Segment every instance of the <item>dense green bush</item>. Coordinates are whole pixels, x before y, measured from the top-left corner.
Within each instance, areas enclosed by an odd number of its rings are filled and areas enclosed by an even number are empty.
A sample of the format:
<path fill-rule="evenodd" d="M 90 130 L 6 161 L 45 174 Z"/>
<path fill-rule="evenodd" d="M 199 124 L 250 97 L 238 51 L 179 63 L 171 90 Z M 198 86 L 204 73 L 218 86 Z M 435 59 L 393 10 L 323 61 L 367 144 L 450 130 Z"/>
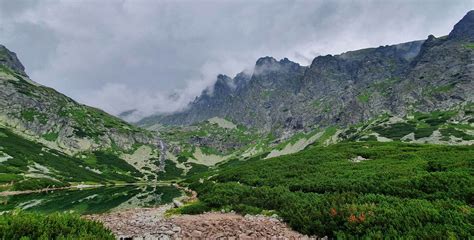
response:
<path fill-rule="evenodd" d="M 166 159 L 165 162 L 165 168 L 163 173 L 158 173 L 158 178 L 161 180 L 168 180 L 177 179 L 181 178 L 183 173 L 183 169 L 176 167 L 176 163 L 170 160 Z"/>
<path fill-rule="evenodd" d="M 345 238 L 425 238 L 443 238 L 454 237 L 466 239 L 474 236 L 474 216 L 472 206 L 474 202 L 474 146 L 445 146 L 406 144 L 396 142 L 388 143 L 365 142 L 363 143 L 343 143 L 327 147 L 315 147 L 296 154 L 265 160 L 235 163 L 221 168 L 204 176 L 196 176 L 186 181 L 198 192 L 201 203 L 200 209 L 231 209 L 244 213 L 257 212 L 261 209 L 274 210 L 294 229 L 306 234 Z M 352 161 L 359 156 L 367 159 L 360 162 Z M 198 179 L 208 179 L 202 183 Z"/>
<path fill-rule="evenodd" d="M 394 124 L 384 127 L 380 126 L 374 127 L 374 131 L 387 138 L 398 140 L 404 136 L 415 131 L 416 129 L 415 125 L 408 123 L 394 123 Z"/>
<path fill-rule="evenodd" d="M 441 132 L 443 136 L 450 136 L 450 135 L 454 136 L 458 138 L 460 138 L 467 141 L 474 140 L 474 136 L 466 134 L 465 132 L 458 130 L 452 127 L 450 127 L 446 128 L 440 129 L 440 133 Z"/>
<path fill-rule="evenodd" d="M 6 183 L 15 182 L 19 181 L 23 179 L 23 177 L 16 174 L 8 173 L 0 173 L 0 183 Z"/>
<path fill-rule="evenodd" d="M 430 137 L 435 130 L 437 130 L 437 128 L 433 127 L 426 127 L 422 128 L 417 128 L 414 133 L 415 137 L 415 139 L 423 138 L 426 137 Z"/>
<path fill-rule="evenodd" d="M 191 168 L 187 173 L 187 175 L 193 175 L 199 173 L 205 172 L 208 171 L 209 167 L 206 166 L 201 164 L 191 163 L 186 163 L 186 166 Z"/>
<path fill-rule="evenodd" d="M 56 214 L 46 215 L 30 213 L 14 213 L 12 214 L 8 214 L 0 215 L 0 238 L 12 240 L 20 239 L 24 240 L 29 239 L 90 239 L 115 239 L 110 230 L 105 229 L 101 223 L 81 219 L 79 216 L 67 214 Z"/>

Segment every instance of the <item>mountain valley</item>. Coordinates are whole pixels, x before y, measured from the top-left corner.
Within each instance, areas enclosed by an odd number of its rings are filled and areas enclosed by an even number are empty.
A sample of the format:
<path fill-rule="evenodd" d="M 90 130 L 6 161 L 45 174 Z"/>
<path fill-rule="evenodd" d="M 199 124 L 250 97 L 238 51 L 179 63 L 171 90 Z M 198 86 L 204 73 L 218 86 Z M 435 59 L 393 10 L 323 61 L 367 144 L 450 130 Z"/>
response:
<path fill-rule="evenodd" d="M 272 57 L 263 57 L 257 60 L 252 73 L 242 72 L 233 77 L 218 75 L 214 85 L 207 89 L 183 110 L 169 114 L 155 114 L 134 123 L 129 123 L 102 110 L 81 104 L 51 88 L 39 84 L 30 79 L 16 54 L 0 44 L 0 195 L 6 213 L 18 207 L 25 212 L 47 200 L 16 200 L 9 195 L 29 190 L 62 189 L 89 186 L 117 186 L 127 188 L 125 193 L 111 190 L 110 196 L 99 191 L 87 196 L 79 194 L 69 209 L 94 214 L 94 197 L 103 200 L 106 204 L 124 210 L 129 205 L 149 199 L 169 206 L 158 214 L 203 214 L 207 212 L 235 213 L 267 216 L 256 220 L 251 217 L 229 217 L 241 221 L 260 221 L 270 225 L 272 221 L 287 232 L 287 225 L 296 232 L 290 234 L 345 239 L 367 238 L 468 239 L 474 237 L 474 9 L 461 19 L 447 36 L 439 37 L 430 36 L 425 40 L 351 51 L 337 55 L 317 56 L 308 67 L 285 59 L 277 60 Z M 168 221 L 154 220 L 169 223 L 191 226 L 183 217 Z M 105 219 L 110 226 L 114 225 L 107 215 L 86 217 L 90 219 Z M 12 215 L 0 215 L 0 229 Z M 178 239 L 180 231 L 161 235 Z M 227 233 L 228 237 L 237 237 L 245 232 Z M 184 231 L 192 238 L 195 231 Z M 200 232 L 199 238 L 212 237 Z M 152 219 L 155 213 L 143 212 Z M 159 190 L 171 195 L 159 195 Z M 229 222 L 228 216 L 218 216 Z M 101 214 L 110 209 L 103 207 Z M 126 225 L 127 218 L 120 223 Z"/>

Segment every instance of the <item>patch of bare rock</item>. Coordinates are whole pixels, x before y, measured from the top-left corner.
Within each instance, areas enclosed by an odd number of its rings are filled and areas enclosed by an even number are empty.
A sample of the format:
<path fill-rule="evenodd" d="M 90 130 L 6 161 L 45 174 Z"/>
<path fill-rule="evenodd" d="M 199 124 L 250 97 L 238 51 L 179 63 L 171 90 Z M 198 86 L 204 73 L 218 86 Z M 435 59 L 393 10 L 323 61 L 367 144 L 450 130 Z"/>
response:
<path fill-rule="evenodd" d="M 253 216 L 249 215 L 243 216 L 233 213 L 218 213 L 214 212 L 197 215 L 177 215 L 168 218 L 164 217 L 164 212 L 173 206 L 168 205 L 157 208 L 147 208 L 133 209 L 117 212 L 85 216 L 85 218 L 102 222 L 108 228 L 113 232 L 118 239 L 148 240 L 161 239 L 259 239 L 315 239 L 301 234 L 290 229 L 287 225 L 276 218 L 264 216 Z"/>
<path fill-rule="evenodd" d="M 309 239 L 309 238 L 289 229 L 286 225 L 278 219 L 264 216 L 251 216 L 249 215 L 243 216 L 232 213 L 204 213 L 206 214 L 194 215 L 184 215 L 175 217 L 171 219 L 173 223 L 181 228 L 180 237 L 184 239 L 193 239 L 197 238 L 202 239 Z"/>
<path fill-rule="evenodd" d="M 164 218 L 165 211 L 173 206 L 167 205 L 159 208 L 143 208 L 131 209 L 115 212 L 85 216 L 86 219 L 102 222 L 104 226 L 111 230 L 118 239 L 128 240 L 142 239 L 150 240 L 155 239 L 173 239 L 173 237 L 178 235 L 181 230 L 175 225 L 167 219 Z"/>

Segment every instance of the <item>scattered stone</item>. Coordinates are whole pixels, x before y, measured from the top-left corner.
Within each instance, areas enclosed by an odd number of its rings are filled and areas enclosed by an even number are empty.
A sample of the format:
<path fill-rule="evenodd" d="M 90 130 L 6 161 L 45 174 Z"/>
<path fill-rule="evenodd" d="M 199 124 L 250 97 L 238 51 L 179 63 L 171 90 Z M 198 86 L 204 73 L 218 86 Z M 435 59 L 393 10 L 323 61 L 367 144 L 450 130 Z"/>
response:
<path fill-rule="evenodd" d="M 182 207 L 184 204 L 178 200 L 173 200 L 173 203 L 176 208 Z"/>
<path fill-rule="evenodd" d="M 169 209 L 173 208 L 173 203 L 156 208 L 145 208 L 131 209 L 115 212 L 85 216 L 85 218 L 101 222 L 114 233 L 117 239 L 151 240 L 162 239 L 237 239 L 241 240 L 248 239 L 315 239 L 317 238 L 305 236 L 292 230 L 284 223 L 277 218 L 260 215 L 255 216 L 251 215 L 242 216 L 234 213 L 220 213 L 216 212 L 197 215 L 179 215 L 169 218 L 165 218 L 164 213 Z"/>
<path fill-rule="evenodd" d="M 358 157 L 355 157 L 349 160 L 354 163 L 359 163 L 359 162 L 368 160 L 370 160 L 361 156 L 356 156 Z"/>
<path fill-rule="evenodd" d="M 191 234 L 192 237 L 201 237 L 202 236 L 202 232 L 197 230 L 194 230 Z"/>

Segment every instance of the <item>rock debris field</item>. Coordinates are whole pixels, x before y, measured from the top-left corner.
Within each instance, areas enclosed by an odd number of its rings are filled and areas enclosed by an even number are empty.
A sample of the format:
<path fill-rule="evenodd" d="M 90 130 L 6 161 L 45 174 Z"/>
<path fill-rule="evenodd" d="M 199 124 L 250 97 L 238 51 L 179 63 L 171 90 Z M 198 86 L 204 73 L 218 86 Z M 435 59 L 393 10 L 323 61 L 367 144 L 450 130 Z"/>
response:
<path fill-rule="evenodd" d="M 156 208 L 146 208 L 132 209 L 116 212 L 85 216 L 85 218 L 102 222 L 108 228 L 113 232 L 118 239 L 126 240 L 131 239 L 135 240 L 140 239 L 144 240 L 161 239 L 315 239 L 301 234 L 290 229 L 287 225 L 276 218 L 263 216 L 252 216 L 248 215 L 244 216 L 232 213 L 219 213 L 215 212 L 196 215 L 177 215 L 169 217 L 164 216 L 165 212 L 173 206 L 167 205 Z"/>

